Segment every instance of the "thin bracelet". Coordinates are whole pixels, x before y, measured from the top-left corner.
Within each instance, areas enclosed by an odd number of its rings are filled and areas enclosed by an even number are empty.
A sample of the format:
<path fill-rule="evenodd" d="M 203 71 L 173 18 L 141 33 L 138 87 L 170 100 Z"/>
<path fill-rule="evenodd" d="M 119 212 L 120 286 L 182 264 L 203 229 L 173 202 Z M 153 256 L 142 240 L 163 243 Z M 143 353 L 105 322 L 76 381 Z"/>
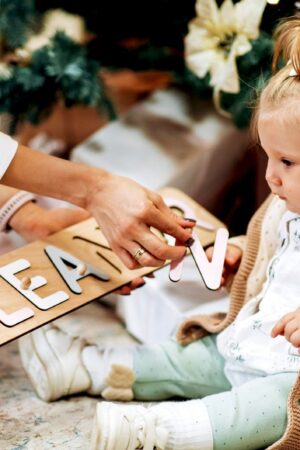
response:
<path fill-rule="evenodd" d="M 9 230 L 8 224 L 13 215 L 25 204 L 31 201 L 35 201 L 36 197 L 32 194 L 25 191 L 20 191 L 9 199 L 2 207 L 0 210 L 0 232 L 4 232 Z"/>

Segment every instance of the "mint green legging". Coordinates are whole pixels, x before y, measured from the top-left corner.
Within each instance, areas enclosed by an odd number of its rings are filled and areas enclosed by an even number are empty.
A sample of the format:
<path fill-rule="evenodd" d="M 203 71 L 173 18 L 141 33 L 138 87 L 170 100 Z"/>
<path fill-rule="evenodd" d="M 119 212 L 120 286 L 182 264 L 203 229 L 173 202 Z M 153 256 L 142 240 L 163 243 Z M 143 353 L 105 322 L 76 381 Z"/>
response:
<path fill-rule="evenodd" d="M 176 396 L 187 398 L 198 398 L 205 403 L 211 423 L 214 443 L 213 450 L 254 450 L 267 447 L 281 437 L 287 425 L 287 400 L 289 392 L 296 380 L 298 373 L 284 373 L 257 378 L 238 387 L 232 387 L 224 374 L 224 360 L 217 350 L 214 338 L 208 336 L 185 347 L 180 346 L 175 340 L 169 340 L 162 344 L 137 346 L 134 356 L 134 368 L 136 376 L 136 381 L 133 387 L 136 400 L 163 400 Z"/>

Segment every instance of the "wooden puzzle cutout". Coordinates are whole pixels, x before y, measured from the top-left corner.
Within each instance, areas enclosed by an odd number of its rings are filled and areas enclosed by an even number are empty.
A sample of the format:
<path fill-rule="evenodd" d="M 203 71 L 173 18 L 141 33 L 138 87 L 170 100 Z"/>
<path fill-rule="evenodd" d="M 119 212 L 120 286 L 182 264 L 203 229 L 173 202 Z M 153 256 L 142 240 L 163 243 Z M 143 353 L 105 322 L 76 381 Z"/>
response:
<path fill-rule="evenodd" d="M 145 275 L 159 269 L 143 267 L 132 271 L 127 268 L 108 246 L 106 240 L 94 219 L 89 219 L 59 232 L 41 241 L 37 241 L 0 256 L 0 346 L 26 333 L 113 291 L 125 285 L 137 277 Z M 161 192 L 164 198 L 175 207 L 181 209 L 185 215 L 197 219 L 197 226 L 193 233 L 196 245 L 192 246 L 191 251 L 208 287 L 215 288 L 219 273 L 222 250 L 221 241 L 225 243 L 224 232 L 217 229 L 224 228 L 223 224 L 211 214 L 183 193 L 173 188 L 165 188 Z M 217 231 L 216 249 L 211 264 L 207 260 L 203 248 L 213 243 Z M 171 265 L 171 272 L 174 279 L 181 277 L 182 262 Z M 166 236 L 170 243 L 174 238 Z"/>

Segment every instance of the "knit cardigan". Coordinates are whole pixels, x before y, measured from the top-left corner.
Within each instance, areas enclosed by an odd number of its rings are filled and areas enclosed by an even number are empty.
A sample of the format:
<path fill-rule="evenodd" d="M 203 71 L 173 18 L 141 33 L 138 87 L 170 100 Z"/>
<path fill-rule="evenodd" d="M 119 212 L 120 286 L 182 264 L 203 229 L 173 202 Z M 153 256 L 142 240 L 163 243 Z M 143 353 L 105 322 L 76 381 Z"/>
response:
<path fill-rule="evenodd" d="M 235 276 L 231 288 L 229 309 L 227 314 L 221 313 L 217 313 L 210 315 L 199 315 L 188 318 L 182 323 L 177 332 L 177 339 L 182 345 L 186 345 L 204 336 L 208 333 L 219 333 L 234 321 L 238 313 L 244 304 L 261 290 L 263 284 L 266 279 L 266 271 L 268 263 L 276 249 L 275 243 L 277 238 L 279 222 L 286 209 L 285 202 L 271 195 L 262 205 L 254 215 L 251 220 L 248 226 L 246 238 L 246 245 L 238 272 Z M 267 450 L 300 450 L 300 374 L 289 395 L 288 402 L 288 421 L 286 431 L 280 440 L 269 446 Z"/>

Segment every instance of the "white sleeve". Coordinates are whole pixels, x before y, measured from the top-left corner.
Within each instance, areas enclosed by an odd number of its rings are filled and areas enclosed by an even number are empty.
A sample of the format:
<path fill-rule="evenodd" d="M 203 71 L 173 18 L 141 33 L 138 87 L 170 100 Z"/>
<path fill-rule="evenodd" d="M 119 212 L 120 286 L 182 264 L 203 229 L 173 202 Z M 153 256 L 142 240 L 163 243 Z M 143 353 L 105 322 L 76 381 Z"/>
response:
<path fill-rule="evenodd" d="M 1 132 L 0 133 L 0 181 L 3 176 L 8 168 L 14 157 L 18 146 L 18 142 L 13 139 L 9 136 Z"/>

